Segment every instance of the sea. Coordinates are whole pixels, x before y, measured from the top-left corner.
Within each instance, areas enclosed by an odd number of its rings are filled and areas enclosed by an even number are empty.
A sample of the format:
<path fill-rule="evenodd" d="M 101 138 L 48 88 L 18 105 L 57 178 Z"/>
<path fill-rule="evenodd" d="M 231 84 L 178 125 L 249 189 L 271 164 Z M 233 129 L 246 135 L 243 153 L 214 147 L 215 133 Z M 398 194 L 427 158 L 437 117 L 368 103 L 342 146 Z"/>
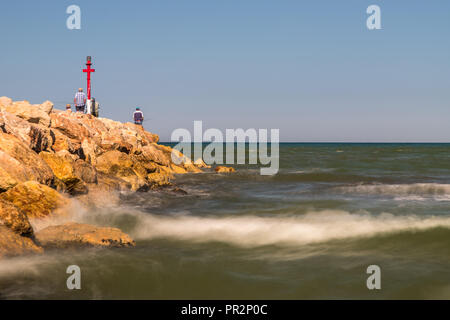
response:
<path fill-rule="evenodd" d="M 102 249 L 94 248 L 48 251 L 42 255 L 0 259 L 0 299 L 450 299 L 450 144 L 316 143 L 281 143 L 279 149 L 279 171 L 275 176 L 260 175 L 260 165 L 249 164 L 233 165 L 235 173 L 217 173 L 207 168 L 203 173 L 178 175 L 173 182 L 187 193 L 168 190 L 120 194 L 120 202 L 94 210 L 80 210 L 79 221 L 104 226 L 118 227 L 136 239 L 136 247 L 131 249 Z M 65 272 L 70 265 L 80 266 L 81 290 L 69 290 L 66 283 L 71 274 Z M 370 287 L 373 265 L 377 268 L 379 288 Z"/>

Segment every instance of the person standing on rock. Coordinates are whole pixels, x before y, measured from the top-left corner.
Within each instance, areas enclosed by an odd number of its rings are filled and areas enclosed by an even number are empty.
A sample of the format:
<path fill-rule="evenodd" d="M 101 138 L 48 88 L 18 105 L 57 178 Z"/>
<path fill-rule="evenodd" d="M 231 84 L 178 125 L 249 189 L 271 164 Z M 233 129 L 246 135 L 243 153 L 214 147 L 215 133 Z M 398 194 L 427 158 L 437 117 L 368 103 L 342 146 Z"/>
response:
<path fill-rule="evenodd" d="M 74 100 L 75 108 L 77 112 L 85 112 L 86 100 L 86 94 L 84 93 L 82 88 L 79 88 L 78 91 L 75 96 Z"/>
<path fill-rule="evenodd" d="M 144 119 L 143 113 L 138 106 L 137 108 L 136 106 L 136 110 L 133 115 L 134 121 L 134 122 L 136 125 L 140 125 L 142 126 Z"/>

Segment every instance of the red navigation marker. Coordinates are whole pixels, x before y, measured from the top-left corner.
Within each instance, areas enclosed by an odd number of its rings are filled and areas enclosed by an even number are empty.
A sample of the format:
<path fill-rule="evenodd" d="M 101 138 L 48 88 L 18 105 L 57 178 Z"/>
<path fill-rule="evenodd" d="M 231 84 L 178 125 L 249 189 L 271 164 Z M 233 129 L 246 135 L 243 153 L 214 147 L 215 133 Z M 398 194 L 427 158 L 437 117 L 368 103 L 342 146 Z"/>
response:
<path fill-rule="evenodd" d="M 91 56 L 87 56 L 86 69 L 82 69 L 84 70 L 82 71 L 87 73 L 87 99 L 90 100 L 91 98 L 91 77 L 90 77 L 91 72 L 95 72 L 95 69 L 91 69 L 91 64 L 92 66 L 91 60 Z"/>

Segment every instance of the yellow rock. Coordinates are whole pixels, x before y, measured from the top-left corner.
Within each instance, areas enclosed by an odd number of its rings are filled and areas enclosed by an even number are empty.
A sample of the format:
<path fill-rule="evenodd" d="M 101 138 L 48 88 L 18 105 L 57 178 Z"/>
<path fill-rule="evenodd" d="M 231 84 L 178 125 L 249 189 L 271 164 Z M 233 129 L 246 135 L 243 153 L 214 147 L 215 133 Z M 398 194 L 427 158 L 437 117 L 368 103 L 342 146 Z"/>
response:
<path fill-rule="evenodd" d="M 198 168 L 211 168 L 211 166 L 206 164 L 203 160 L 203 159 L 200 158 L 198 159 L 194 162 L 194 165 Z"/>
<path fill-rule="evenodd" d="M 231 167 L 219 166 L 218 165 L 215 169 L 216 172 L 219 173 L 228 173 L 235 172 L 235 169 Z"/>
<path fill-rule="evenodd" d="M 14 232 L 8 228 L 0 225 L 0 258 L 7 256 L 14 256 L 33 253 L 42 253 L 43 249 L 37 246 L 31 239 L 27 237 L 23 237 Z"/>
<path fill-rule="evenodd" d="M 20 210 L 11 203 L 0 199 L 0 225 L 4 225 L 16 233 L 23 236 L 33 236 L 33 229 L 25 213 Z"/>
<path fill-rule="evenodd" d="M 52 185 L 54 181 L 55 177 L 49 166 L 32 150 L 19 139 L 13 135 L 0 132 L 0 191 L 4 191 L 19 183 L 31 180 L 37 181 L 43 184 Z"/>
<path fill-rule="evenodd" d="M 0 195 L 0 199 L 11 202 L 15 206 L 25 213 L 30 218 L 41 218 L 49 216 L 51 214 L 60 214 L 64 212 L 63 209 L 71 202 L 55 190 L 49 187 L 34 181 L 29 181 L 24 183 L 19 184 Z"/>
<path fill-rule="evenodd" d="M 36 233 L 36 241 L 44 247 L 54 247 L 58 248 L 90 246 L 99 247 L 135 247 L 135 242 L 131 237 L 120 230 L 116 228 L 104 227 L 98 227 L 86 224 L 82 224 L 70 222 L 63 225 L 53 226 L 48 227 Z"/>

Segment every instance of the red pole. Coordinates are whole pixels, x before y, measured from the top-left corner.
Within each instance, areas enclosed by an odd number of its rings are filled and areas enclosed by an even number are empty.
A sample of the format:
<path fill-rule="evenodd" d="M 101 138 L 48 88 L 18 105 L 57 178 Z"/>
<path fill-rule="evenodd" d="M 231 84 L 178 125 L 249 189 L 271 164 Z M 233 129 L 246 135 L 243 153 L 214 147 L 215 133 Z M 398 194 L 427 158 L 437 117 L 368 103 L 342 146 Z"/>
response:
<path fill-rule="evenodd" d="M 91 64 L 92 66 L 91 60 L 91 56 L 88 56 L 87 58 L 86 65 L 86 69 L 82 69 L 84 70 L 82 71 L 87 73 L 87 99 L 90 100 L 91 98 L 91 77 L 90 73 L 93 72 L 95 72 L 95 69 L 91 69 Z"/>

